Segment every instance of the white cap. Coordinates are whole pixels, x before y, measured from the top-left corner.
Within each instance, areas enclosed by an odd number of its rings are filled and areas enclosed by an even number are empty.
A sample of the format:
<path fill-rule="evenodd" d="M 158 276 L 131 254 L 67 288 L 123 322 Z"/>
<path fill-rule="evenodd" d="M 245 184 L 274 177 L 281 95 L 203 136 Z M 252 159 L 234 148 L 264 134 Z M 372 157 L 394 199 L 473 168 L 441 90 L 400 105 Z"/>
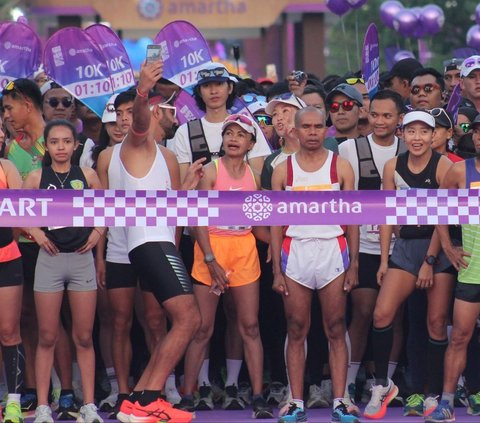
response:
<path fill-rule="evenodd" d="M 419 110 L 414 110 L 416 111 L 411 111 L 405 114 L 403 119 L 402 126 L 404 127 L 409 124 L 415 122 L 422 122 L 424 123 L 433 129 L 435 129 L 435 118 L 429 113 L 425 111 Z"/>
<path fill-rule="evenodd" d="M 276 105 L 281 103 L 290 105 L 296 107 L 297 109 L 301 109 L 306 107 L 306 103 L 298 97 L 292 93 L 285 93 L 274 97 L 274 98 L 269 101 L 265 108 L 266 114 L 272 115 Z"/>
<path fill-rule="evenodd" d="M 114 104 L 115 100 L 118 95 L 119 94 L 113 94 L 107 102 L 104 111 L 102 115 L 102 123 L 107 123 L 116 122 L 116 117 L 117 119 L 116 112 L 114 106 Z"/>
<path fill-rule="evenodd" d="M 251 117 L 243 114 L 233 114 L 228 116 L 224 121 L 222 127 L 222 133 L 229 125 L 236 124 L 238 125 L 248 133 L 250 133 L 255 139 L 256 133 L 255 124 Z"/>
<path fill-rule="evenodd" d="M 480 69 L 480 56 L 478 55 L 474 55 L 465 59 L 462 64 L 460 73 L 461 77 L 467 77 L 472 71 Z"/>

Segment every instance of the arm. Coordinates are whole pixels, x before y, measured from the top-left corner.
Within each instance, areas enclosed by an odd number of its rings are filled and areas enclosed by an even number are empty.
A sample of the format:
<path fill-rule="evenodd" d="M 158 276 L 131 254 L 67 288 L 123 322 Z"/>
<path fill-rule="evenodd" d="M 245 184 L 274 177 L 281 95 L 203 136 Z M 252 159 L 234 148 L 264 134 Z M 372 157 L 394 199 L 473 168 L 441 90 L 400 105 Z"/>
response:
<path fill-rule="evenodd" d="M 345 275 L 344 284 L 344 291 L 349 292 L 358 284 L 358 264 L 359 242 L 359 225 L 348 225 L 346 235 L 350 258 L 350 263 Z M 355 179 L 353 170 L 349 162 L 341 157 L 337 157 L 337 172 L 340 177 L 342 190 L 355 190 Z"/>
<path fill-rule="evenodd" d="M 292 74 L 286 77 L 288 85 L 289 92 L 290 91 L 298 97 L 302 96 L 306 85 L 307 83 L 307 79 L 304 80 L 300 82 L 300 83 L 296 81 Z"/>
<path fill-rule="evenodd" d="M 7 185 L 9 189 L 20 189 L 22 186 L 22 180 L 20 175 L 17 169 L 13 163 L 8 160 L 1 159 L 1 164 L 3 168 L 7 181 Z"/>
<path fill-rule="evenodd" d="M 380 266 L 377 272 L 377 282 L 380 286 L 388 269 L 388 263 L 393 227 L 390 225 L 380 225 L 380 231 L 381 261 Z M 394 175 L 396 163 L 396 157 L 388 161 L 385 165 L 383 175 L 383 190 L 392 190 L 396 189 L 394 178 Z"/>
<path fill-rule="evenodd" d="M 272 289 L 278 293 L 287 296 L 289 295 L 287 283 L 281 267 L 281 250 L 283 239 L 283 227 L 279 226 L 272 226 L 270 229 L 270 244 L 272 259 L 273 275 L 274 277 Z M 280 191 L 285 189 L 287 172 L 287 162 L 285 161 L 277 166 L 274 171 L 272 177 L 272 189 L 275 190 Z"/>

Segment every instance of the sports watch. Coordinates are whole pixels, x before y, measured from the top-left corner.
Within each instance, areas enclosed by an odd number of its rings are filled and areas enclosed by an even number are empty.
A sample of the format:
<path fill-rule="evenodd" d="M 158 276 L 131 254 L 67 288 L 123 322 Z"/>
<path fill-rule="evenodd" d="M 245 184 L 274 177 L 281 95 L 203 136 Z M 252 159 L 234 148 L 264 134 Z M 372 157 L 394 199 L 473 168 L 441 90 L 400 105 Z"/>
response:
<path fill-rule="evenodd" d="M 424 260 L 428 265 L 432 265 L 432 266 L 437 263 L 437 257 L 432 255 L 427 255 Z"/>
<path fill-rule="evenodd" d="M 215 256 L 212 254 L 206 254 L 204 257 L 204 262 L 207 264 L 211 263 L 216 260 Z"/>

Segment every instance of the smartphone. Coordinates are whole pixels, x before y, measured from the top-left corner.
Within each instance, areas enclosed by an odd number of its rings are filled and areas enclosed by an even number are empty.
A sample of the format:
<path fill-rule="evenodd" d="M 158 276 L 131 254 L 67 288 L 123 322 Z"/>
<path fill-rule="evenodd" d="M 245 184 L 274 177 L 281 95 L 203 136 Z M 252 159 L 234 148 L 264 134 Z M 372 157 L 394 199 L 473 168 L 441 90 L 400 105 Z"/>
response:
<path fill-rule="evenodd" d="M 162 48 L 160 45 L 156 45 L 152 44 L 153 45 L 147 45 L 146 56 L 146 64 L 151 63 L 157 61 L 161 59 L 161 54 Z"/>

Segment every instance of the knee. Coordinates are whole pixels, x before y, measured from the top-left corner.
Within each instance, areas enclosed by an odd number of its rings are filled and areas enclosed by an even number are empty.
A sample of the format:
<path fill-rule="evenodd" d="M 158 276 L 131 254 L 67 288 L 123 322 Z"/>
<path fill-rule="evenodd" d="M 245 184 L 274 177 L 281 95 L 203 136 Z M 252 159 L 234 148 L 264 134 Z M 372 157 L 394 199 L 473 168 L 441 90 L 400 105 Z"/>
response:
<path fill-rule="evenodd" d="M 392 320 L 391 314 L 386 309 L 379 307 L 375 307 L 375 309 L 373 315 L 373 323 L 376 328 L 382 328 L 388 326 L 392 323 L 393 318 Z"/>
<path fill-rule="evenodd" d="M 458 350 L 465 349 L 466 349 L 471 337 L 471 333 L 461 328 L 456 328 L 454 327 L 452 331 L 450 345 L 450 347 Z"/>
<path fill-rule="evenodd" d="M 21 341 L 19 326 L 18 324 L 2 324 L 0 331 L 0 344 L 3 346 L 10 346 L 19 344 Z"/>
<path fill-rule="evenodd" d="M 242 323 L 240 327 L 240 331 L 244 340 L 254 340 L 258 339 L 260 335 L 258 321 L 253 320 L 253 321 Z"/>
<path fill-rule="evenodd" d="M 214 329 L 213 322 L 204 322 L 202 321 L 199 327 L 195 332 L 195 341 L 199 343 L 203 343 L 208 342 L 212 335 Z"/>
<path fill-rule="evenodd" d="M 159 334 L 165 334 L 167 329 L 167 323 L 165 313 L 160 310 L 153 311 L 149 311 L 145 310 L 144 319 L 150 333 L 154 334 L 158 333 Z"/>
<path fill-rule="evenodd" d="M 292 316 L 287 318 L 287 326 L 288 336 L 289 342 L 304 342 L 308 332 L 309 328 L 309 321 L 303 321 Z"/>
<path fill-rule="evenodd" d="M 72 334 L 72 338 L 76 348 L 79 349 L 89 349 L 93 348 L 93 343 L 92 336 L 91 332 L 85 331 L 87 332 L 81 333 L 76 333 Z"/>
<path fill-rule="evenodd" d="M 428 323 L 428 329 L 430 337 L 437 339 L 445 339 L 447 334 L 447 316 L 443 314 L 441 315 L 433 316 L 429 316 L 427 321 Z"/>
<path fill-rule="evenodd" d="M 38 345 L 40 348 L 47 349 L 52 349 L 55 347 L 58 337 L 58 333 L 57 331 L 45 330 L 40 330 L 38 336 Z"/>
<path fill-rule="evenodd" d="M 124 334 L 129 333 L 130 329 L 131 329 L 133 316 L 132 313 L 119 311 L 115 310 L 112 317 L 112 328 L 113 334 L 123 335 Z"/>
<path fill-rule="evenodd" d="M 327 339 L 332 342 L 339 340 L 345 341 L 346 326 L 344 316 L 339 316 L 339 317 L 332 319 L 327 320 L 325 323 L 325 332 Z"/>

